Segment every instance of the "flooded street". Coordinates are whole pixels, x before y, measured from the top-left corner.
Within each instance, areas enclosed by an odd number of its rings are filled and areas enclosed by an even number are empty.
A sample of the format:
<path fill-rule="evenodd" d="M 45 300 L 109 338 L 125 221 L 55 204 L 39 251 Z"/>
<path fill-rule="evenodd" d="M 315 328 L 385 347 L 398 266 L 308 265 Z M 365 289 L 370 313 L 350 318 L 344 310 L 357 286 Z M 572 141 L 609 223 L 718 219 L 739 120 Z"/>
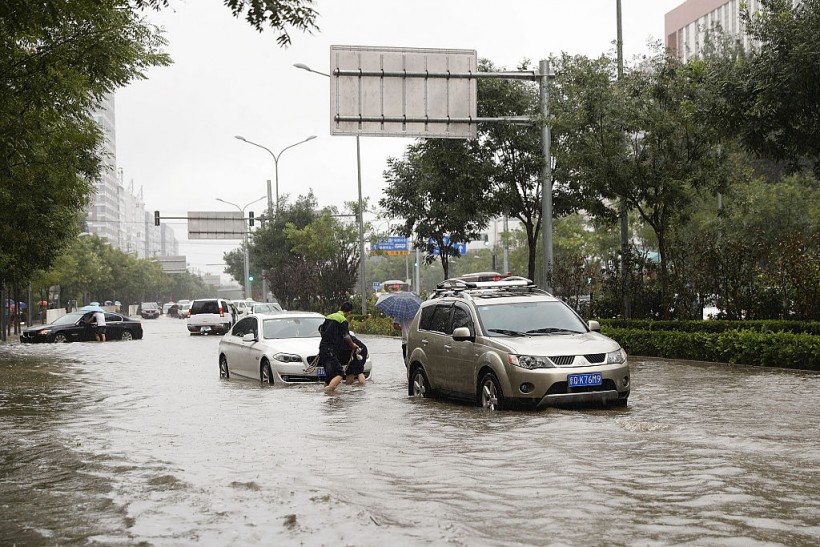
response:
<path fill-rule="evenodd" d="M 208 545 L 615 545 L 817 545 L 820 535 L 820 374 L 631 358 L 633 391 L 628 408 L 486 412 L 479 408 L 446 401 L 409 399 L 399 339 L 362 336 L 374 362 L 373 380 L 364 388 L 342 385 L 335 396 L 326 396 L 319 385 L 262 387 L 258 382 L 218 378 L 217 336 L 190 337 L 182 320 L 163 318 L 142 321 L 146 336 L 142 341 L 0 346 L 0 544 L 35 545 L 81 544 Z"/>

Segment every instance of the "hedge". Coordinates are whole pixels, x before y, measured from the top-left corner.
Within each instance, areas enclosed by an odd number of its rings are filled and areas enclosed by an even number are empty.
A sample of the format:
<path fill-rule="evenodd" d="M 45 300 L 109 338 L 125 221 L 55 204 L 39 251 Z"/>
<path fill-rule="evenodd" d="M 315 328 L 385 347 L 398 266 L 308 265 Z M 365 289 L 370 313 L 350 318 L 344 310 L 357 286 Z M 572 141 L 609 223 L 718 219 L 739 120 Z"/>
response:
<path fill-rule="evenodd" d="M 602 333 L 618 341 L 629 354 L 680 359 L 710 361 L 771 367 L 788 368 L 820 371 L 820 336 L 802 333 L 784 332 L 759 332 L 754 330 L 738 329 L 719 332 L 690 332 L 679 330 L 651 330 L 602 327 Z"/>
<path fill-rule="evenodd" d="M 602 333 L 618 341 L 629 354 L 642 356 L 717 362 L 820 371 L 820 322 L 770 321 L 661 321 L 627 320 L 600 320 Z M 384 317 L 352 315 L 350 329 L 356 333 L 395 336 L 399 336 L 400 332 L 393 329 L 391 319 Z"/>
<path fill-rule="evenodd" d="M 716 333 L 738 330 L 744 330 L 760 332 L 785 332 L 810 334 L 820 336 L 820 321 L 761 320 L 746 320 L 742 321 L 732 320 L 692 320 L 688 321 L 680 320 L 601 319 L 598 320 L 602 327 L 659 331 L 705 332 Z"/>

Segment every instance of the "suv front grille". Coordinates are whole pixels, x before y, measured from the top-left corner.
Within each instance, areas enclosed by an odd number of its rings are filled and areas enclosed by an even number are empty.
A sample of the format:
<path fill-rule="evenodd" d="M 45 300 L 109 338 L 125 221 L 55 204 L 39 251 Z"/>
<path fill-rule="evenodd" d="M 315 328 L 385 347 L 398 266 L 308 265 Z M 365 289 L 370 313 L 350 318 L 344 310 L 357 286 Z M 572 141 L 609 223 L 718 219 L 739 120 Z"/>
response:
<path fill-rule="evenodd" d="M 572 355 L 565 355 L 563 356 L 548 356 L 549 359 L 555 366 L 560 367 L 571 366 L 574 364 L 576 356 Z M 605 362 L 606 354 L 602 353 L 590 354 L 583 356 L 589 364 L 601 364 Z"/>

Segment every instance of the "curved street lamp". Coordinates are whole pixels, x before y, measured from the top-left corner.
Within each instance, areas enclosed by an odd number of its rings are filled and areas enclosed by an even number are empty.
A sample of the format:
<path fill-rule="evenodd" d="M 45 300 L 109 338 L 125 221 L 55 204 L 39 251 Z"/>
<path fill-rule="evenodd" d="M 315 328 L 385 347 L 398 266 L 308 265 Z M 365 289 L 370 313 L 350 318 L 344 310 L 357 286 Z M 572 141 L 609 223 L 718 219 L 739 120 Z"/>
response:
<path fill-rule="evenodd" d="M 359 275 L 360 279 L 361 301 L 361 314 L 365 316 L 367 312 L 366 301 L 365 258 L 364 253 L 364 236 L 363 213 L 364 212 L 362 194 L 361 169 L 360 138 L 358 134 L 356 136 L 357 169 L 358 183 L 358 219 L 359 239 L 360 261 L 360 268 Z M 313 69 L 307 65 L 302 63 L 295 63 L 293 66 L 300 69 L 320 75 L 330 78 L 330 75 Z"/>
<path fill-rule="evenodd" d="M 252 204 L 264 199 L 267 196 L 262 196 L 254 200 L 241 207 L 239 205 L 217 197 L 216 200 L 236 207 L 240 212 L 242 216 L 243 226 L 243 249 L 244 269 L 243 294 L 243 298 L 247 299 L 248 295 L 249 273 L 248 241 L 247 236 L 249 228 L 245 223 L 245 209 Z"/>
<path fill-rule="evenodd" d="M 279 158 L 283 152 L 300 144 L 307 142 L 316 138 L 316 136 L 312 135 L 303 140 L 290 145 L 280 150 L 278 154 L 275 153 L 265 146 L 249 140 L 240 135 L 236 135 L 235 138 L 248 144 L 258 147 L 267 151 L 274 160 L 275 166 L 275 179 L 276 191 L 275 195 L 276 199 L 276 208 L 278 209 L 279 194 L 278 165 Z M 268 211 L 270 217 L 270 212 L 273 208 L 271 201 L 270 181 L 268 181 Z"/>

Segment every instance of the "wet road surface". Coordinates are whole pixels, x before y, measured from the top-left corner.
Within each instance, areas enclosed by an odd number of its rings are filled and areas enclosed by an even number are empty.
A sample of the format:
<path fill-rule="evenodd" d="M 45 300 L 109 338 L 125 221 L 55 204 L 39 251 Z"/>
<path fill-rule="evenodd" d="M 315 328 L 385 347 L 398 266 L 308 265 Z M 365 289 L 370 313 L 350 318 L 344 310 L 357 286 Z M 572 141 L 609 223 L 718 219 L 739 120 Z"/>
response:
<path fill-rule="evenodd" d="M 258 382 L 218 378 L 217 336 L 190 337 L 182 320 L 143 320 L 144 341 L 0 347 L 0 544 L 205 545 L 817 545 L 820 541 L 820 375 L 806 372 L 631 358 L 633 390 L 628 408 L 489 412 L 457 402 L 408 399 L 399 339 L 363 336 L 374 362 L 374 377 L 366 387 L 342 386 L 334 396 L 325 395 L 319 385 L 262 387 Z"/>

